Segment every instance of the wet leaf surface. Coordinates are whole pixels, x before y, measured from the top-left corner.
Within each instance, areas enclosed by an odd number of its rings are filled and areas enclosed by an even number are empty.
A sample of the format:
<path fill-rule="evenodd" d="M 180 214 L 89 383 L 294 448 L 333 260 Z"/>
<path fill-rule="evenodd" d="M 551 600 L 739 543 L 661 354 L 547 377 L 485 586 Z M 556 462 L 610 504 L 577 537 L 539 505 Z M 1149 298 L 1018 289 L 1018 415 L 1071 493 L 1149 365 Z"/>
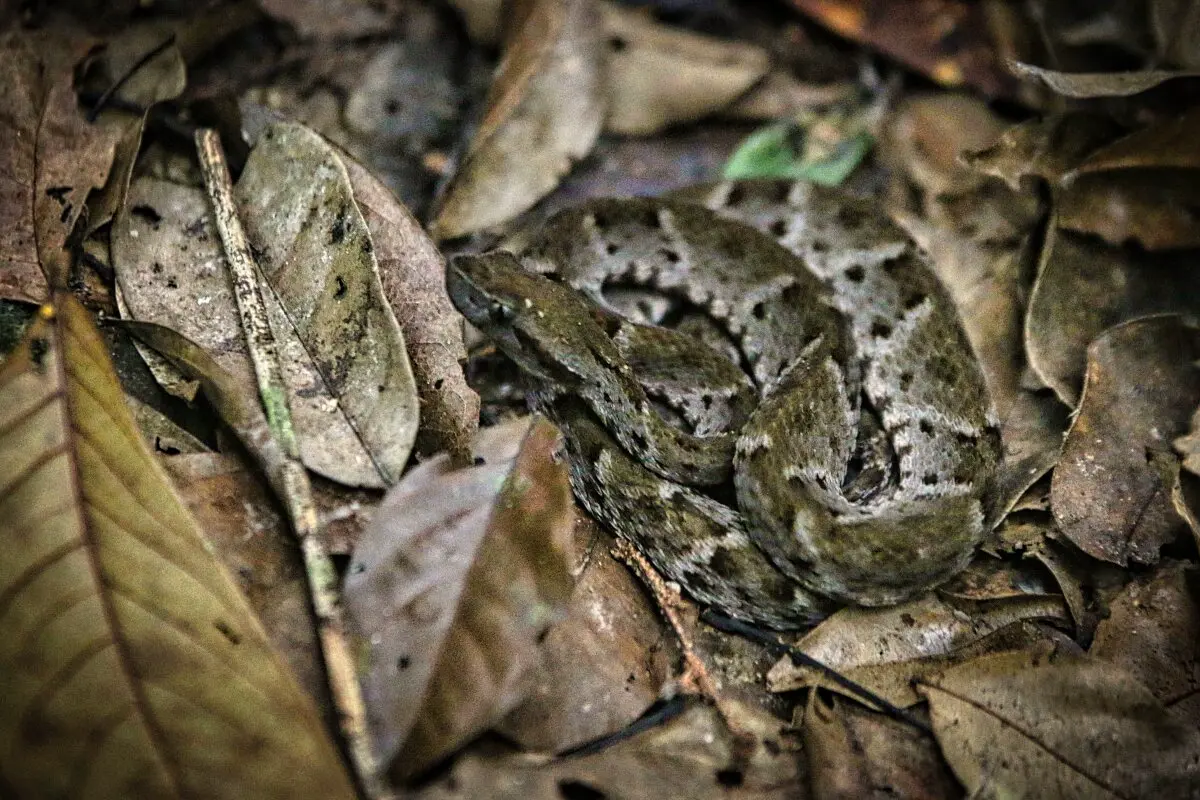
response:
<path fill-rule="evenodd" d="M 543 420 L 534 423 L 526 436 L 523 424 L 492 430 L 478 448 L 484 464 L 452 472 L 445 457 L 433 459 L 412 472 L 385 498 L 355 550 L 346 584 L 347 607 L 363 648 L 362 682 L 380 759 L 400 779 L 423 771 L 499 720 L 522 700 L 541 656 L 537 645 L 548 627 L 562 617 L 573 588 L 569 552 L 573 507 L 564 464 L 557 462 L 557 430 Z"/>
<path fill-rule="evenodd" d="M 1 449 L 0 512 L 13 533 L 0 576 L 0 615 L 6 633 L 0 655 L 10 700 L 0 707 L 0 729 L 11 744 L 0 761 L 3 784 L 26 796 L 235 797 L 353 797 L 351 785 L 312 705 L 275 654 L 252 611 L 216 558 L 144 444 L 126 408 L 103 344 L 83 307 L 72 297 L 61 293 L 0 370 Z"/>
<path fill-rule="evenodd" d="M 1200 355 L 1200 331 L 1176 316 L 1139 319 L 1110 329 L 1089 347 L 1087 373 L 1079 408 L 1064 442 L 1062 458 L 1054 474 L 1050 504 L 1063 535 L 1089 555 L 1124 566 L 1131 560 L 1143 564 L 1156 563 L 1160 547 L 1173 539 L 1182 524 L 1171 502 L 1169 470 L 1178 468 L 1170 443 L 1187 429 L 1188 410 L 1200 403 L 1200 370 L 1193 364 Z"/>

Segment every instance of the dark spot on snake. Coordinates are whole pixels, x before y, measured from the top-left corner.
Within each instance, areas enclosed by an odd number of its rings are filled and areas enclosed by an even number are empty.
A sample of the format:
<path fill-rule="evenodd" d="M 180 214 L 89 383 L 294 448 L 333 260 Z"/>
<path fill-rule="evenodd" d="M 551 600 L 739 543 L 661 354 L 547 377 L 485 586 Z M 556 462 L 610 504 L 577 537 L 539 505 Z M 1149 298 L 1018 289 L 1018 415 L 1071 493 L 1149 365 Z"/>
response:
<path fill-rule="evenodd" d="M 619 251 L 619 246 L 612 242 L 610 242 L 605 245 L 605 251 L 608 255 L 612 255 Z"/>
<path fill-rule="evenodd" d="M 703 406 L 706 410 L 711 409 L 714 401 L 714 399 L 712 395 L 708 393 L 701 394 L 701 402 Z"/>
<path fill-rule="evenodd" d="M 433 388 L 436 390 L 441 390 L 444 384 L 444 379 L 439 378 L 434 381 Z"/>
<path fill-rule="evenodd" d="M 486 464 L 486 458 L 479 456 L 475 456 L 473 463 L 476 466 L 481 466 Z"/>
<path fill-rule="evenodd" d="M 718 784 L 727 788 L 736 788 L 742 786 L 744 782 L 744 777 L 742 771 L 737 769 L 728 768 L 716 771 L 715 777 Z"/>
<path fill-rule="evenodd" d="M 597 229 L 602 230 L 606 229 L 609 225 L 609 221 L 606 216 L 605 216 L 600 213 L 592 213 L 591 218 L 592 222 Z"/>
<path fill-rule="evenodd" d="M 932 424 L 926 418 L 919 421 L 919 428 L 921 432 L 927 436 L 934 436 L 934 430 Z"/>
<path fill-rule="evenodd" d="M 602 791 L 597 789 L 582 781 L 581 780 L 559 780 L 557 786 L 559 796 L 565 800 L 607 800 L 607 795 Z"/>
<path fill-rule="evenodd" d="M 219 619 L 214 621 L 214 626 L 231 644 L 236 645 L 240 644 L 241 637 L 228 623 Z"/>
<path fill-rule="evenodd" d="M 902 372 L 899 377 L 899 386 L 902 391 L 908 391 L 912 383 L 914 377 L 912 373 L 908 372 Z"/>
<path fill-rule="evenodd" d="M 45 190 L 45 194 L 53 199 L 62 206 L 67 206 L 66 197 L 71 191 L 73 187 L 67 186 L 56 186 L 54 187 L 49 187 Z"/>
<path fill-rule="evenodd" d="M 768 229 L 771 234 L 772 235 L 778 238 L 783 237 L 787 232 L 787 219 L 779 218 L 770 223 Z"/>
<path fill-rule="evenodd" d="M 862 266 L 858 265 L 853 265 L 845 271 L 846 278 L 855 283 L 861 283 L 865 278 L 865 272 Z"/>
<path fill-rule="evenodd" d="M 758 302 L 751 308 L 751 315 L 758 320 L 764 320 L 766 316 L 766 312 L 764 303 Z"/>
<path fill-rule="evenodd" d="M 905 311 L 911 311 L 921 305 L 926 299 L 925 295 L 919 292 L 912 292 L 903 300 L 903 306 Z"/>
<path fill-rule="evenodd" d="M 347 294 L 347 285 L 344 279 L 339 275 L 335 276 L 336 286 L 334 298 L 340 300 Z"/>
<path fill-rule="evenodd" d="M 787 203 L 792 189 L 793 183 L 786 181 L 777 181 L 772 186 L 775 195 L 774 200 L 778 203 Z"/>
<path fill-rule="evenodd" d="M 176 278 L 173 276 L 168 278 L 166 282 L 166 286 L 171 289 L 178 289 L 178 284 Z"/>
<path fill-rule="evenodd" d="M 829 245 L 824 239 L 814 239 L 809 245 L 811 250 L 816 253 L 824 253 L 828 251 Z"/>
<path fill-rule="evenodd" d="M 839 223 L 846 228 L 850 230 L 856 229 L 862 225 L 866 217 L 866 215 L 860 205 L 855 203 L 845 203 L 838 209 L 836 217 Z"/>
<path fill-rule="evenodd" d="M 673 250 L 668 248 L 661 248 L 659 251 L 660 255 L 668 262 L 672 264 L 676 264 L 681 260 L 681 256 Z"/>
<path fill-rule="evenodd" d="M 398 658 L 396 664 L 398 670 L 403 671 L 408 669 L 411 664 L 411 659 L 405 655 Z"/>
<path fill-rule="evenodd" d="M 725 200 L 725 204 L 729 206 L 737 206 L 746 199 L 746 193 L 744 185 L 740 183 L 734 183 L 731 187 L 729 192 Z"/>
<path fill-rule="evenodd" d="M 627 48 L 628 44 L 625 39 L 619 36 L 614 36 L 609 38 L 607 43 L 609 48 L 612 52 L 622 52 Z"/>
<path fill-rule="evenodd" d="M 345 238 L 347 231 L 347 210 L 343 208 L 338 213 L 330 229 L 330 244 L 335 245 L 340 244 Z"/>
<path fill-rule="evenodd" d="M 871 330 L 871 335 L 876 338 L 886 338 L 890 337 L 893 331 L 892 326 L 882 321 L 877 320 L 872 323 Z"/>
<path fill-rule="evenodd" d="M 913 627 L 916 623 L 915 617 L 906 612 L 901 614 L 901 620 L 903 624 L 907 627 Z"/>
<path fill-rule="evenodd" d="M 935 473 L 926 473 L 922 479 L 922 483 L 928 486 L 936 485 L 939 481 L 938 475 Z"/>
<path fill-rule="evenodd" d="M 683 572 L 683 582 L 691 588 L 692 594 L 701 595 L 713 595 L 712 584 L 708 579 L 705 574 L 699 571 L 690 569 Z"/>

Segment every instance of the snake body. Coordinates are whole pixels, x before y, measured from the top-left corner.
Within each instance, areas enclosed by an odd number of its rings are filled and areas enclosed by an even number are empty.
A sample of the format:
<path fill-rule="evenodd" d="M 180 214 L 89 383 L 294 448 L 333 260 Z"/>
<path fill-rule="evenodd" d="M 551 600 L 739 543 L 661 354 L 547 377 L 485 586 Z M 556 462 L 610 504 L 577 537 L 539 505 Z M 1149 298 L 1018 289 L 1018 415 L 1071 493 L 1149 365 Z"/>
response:
<path fill-rule="evenodd" d="M 565 430 L 575 493 L 593 515 L 635 544 L 652 562 L 693 596 L 733 616 L 781 628 L 810 624 L 841 604 L 890 605 L 936 585 L 963 567 L 986 530 L 1001 439 L 983 378 L 949 298 L 912 242 L 869 201 L 802 184 L 740 182 L 697 188 L 675 197 L 594 200 L 559 213 L 522 241 L 520 257 L 504 251 L 453 260 L 447 284 L 457 308 L 514 359 L 534 383 L 533 401 Z M 735 351 L 748 380 L 719 352 L 695 337 L 629 323 L 612 301 L 617 286 L 650 286 L 683 310 L 701 310 Z M 726 501 L 731 477 L 737 508 Z"/>

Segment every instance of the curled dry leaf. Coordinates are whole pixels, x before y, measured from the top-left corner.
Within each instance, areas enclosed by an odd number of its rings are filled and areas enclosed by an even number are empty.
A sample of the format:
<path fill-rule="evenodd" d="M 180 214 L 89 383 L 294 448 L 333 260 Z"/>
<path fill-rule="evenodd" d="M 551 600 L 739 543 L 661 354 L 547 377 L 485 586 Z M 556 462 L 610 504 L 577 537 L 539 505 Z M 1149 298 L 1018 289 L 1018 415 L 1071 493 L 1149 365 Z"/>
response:
<path fill-rule="evenodd" d="M 928 698 L 935 735 L 950 766 L 972 796 L 1089 798 L 1192 797 L 1200 779 L 1200 731 L 1176 722 L 1147 689 L 1130 674 L 1104 661 L 1071 657 L 1051 658 L 1023 653 L 989 655 L 951 669 L 922 683 L 920 690 Z"/>
<path fill-rule="evenodd" d="M 1153 574 L 1134 579 L 1111 604 L 1111 615 L 1099 624 L 1090 652 L 1092 656 L 1109 661 L 1127 670 L 1141 681 L 1179 721 L 1193 725 L 1200 716 L 1200 577 L 1194 567 L 1180 562 L 1163 563 Z"/>
<path fill-rule="evenodd" d="M 831 616 L 797 643 L 798 649 L 866 686 L 893 704 L 908 706 L 920 701 L 912 687 L 913 679 L 982 653 L 1025 646 L 1046 636 L 1035 628 L 1003 630 L 1016 621 L 1046 619 L 1064 624 L 1070 620 L 1061 597 L 1029 595 L 977 606 L 967 603 L 955 604 L 931 594 L 899 606 L 879 609 L 845 608 Z M 798 666 L 785 656 L 767 673 L 768 687 L 777 693 L 812 686 L 821 686 L 843 692 L 810 667 Z"/>
<path fill-rule="evenodd" d="M 143 442 L 129 414 L 103 344 L 83 307 L 71 295 L 59 294 L 0 370 L 0 514 L 8 528 L 6 557 L 0 561 L 0 669 L 6 677 L 6 702 L 0 704 L 0 730 L 8 744 L 0 757 L 0 781 L 19 796 L 353 798 L 354 791 L 310 701 L 283 666 L 229 575 L 222 569 Z"/>
<path fill-rule="evenodd" d="M 765 50 L 752 44 L 712 38 L 657 23 L 645 14 L 606 3 L 600 5 L 606 35 L 609 106 L 605 127 L 610 132 L 626 135 L 648 135 L 674 124 L 693 121 L 728 107 L 767 74 L 771 62 Z"/>
<path fill-rule="evenodd" d="M 467 385 L 461 364 L 466 359 L 461 320 L 445 292 L 445 259 L 415 219 L 388 188 L 348 155 L 341 155 L 354 191 L 354 197 L 369 228 L 383 292 L 403 332 L 421 402 L 421 425 L 417 435 L 417 451 L 425 453 L 448 451 L 459 465 L 470 462 L 470 444 L 478 428 L 479 396 Z"/>
<path fill-rule="evenodd" d="M 1054 472 L 1050 505 L 1063 535 L 1091 556 L 1124 566 L 1131 560 L 1143 564 L 1156 563 L 1160 547 L 1174 538 L 1182 523 L 1171 500 L 1172 481 L 1165 470 L 1178 469 L 1176 456 L 1171 452 L 1172 440 L 1186 431 L 1190 412 L 1200 403 L 1200 330 L 1171 315 L 1135 320 L 1110 329 L 1089 346 L 1087 371 L 1079 409 L 1065 439 L 1061 460 Z"/>
<path fill-rule="evenodd" d="M 510 36 L 485 104 L 486 112 L 455 174 L 440 199 L 430 229 L 435 239 L 453 238 L 506 222 L 524 212 L 556 186 L 574 161 L 589 153 L 600 131 L 607 105 L 604 95 L 602 25 L 593 0 L 531 0 L 521 6 L 526 11 L 514 35 Z"/>
<path fill-rule="evenodd" d="M 1200 135 L 1200 109 L 1190 109 L 1175 117 L 1161 121 L 1129 134 L 1094 151 L 1065 176 L 1069 179 L 1088 173 L 1134 168 L 1167 168 L 1194 169 L 1200 167 L 1200 157 L 1194 144 Z"/>
<path fill-rule="evenodd" d="M 1023 78 L 1040 82 L 1053 91 L 1063 96 L 1075 98 L 1110 97 L 1125 97 L 1138 94 L 1175 78 L 1200 75 L 1200 72 L 1179 70 L 1148 70 L 1102 73 L 1072 73 L 1049 69 L 1017 61 L 1010 61 L 1009 66 L 1013 73 Z"/>
<path fill-rule="evenodd" d="M 452 472 L 444 455 L 415 468 L 384 500 L 355 550 L 346 587 L 347 610 L 365 649 L 362 682 L 379 760 L 402 779 L 424 770 L 500 719 L 523 699 L 537 661 L 539 637 L 562 615 L 573 588 L 570 559 L 573 501 L 564 464 L 558 460 L 558 431 L 545 420 L 537 420 L 521 441 L 522 426 L 493 430 L 480 450 L 483 465 Z"/>
<path fill-rule="evenodd" d="M 1033 371 L 1067 406 L 1076 406 L 1085 370 L 1087 346 L 1108 327 L 1140 316 L 1164 312 L 1192 312 L 1193 298 L 1200 296 L 1200 272 L 1190 268 L 1191 259 L 1188 254 L 1147 254 L 1112 248 L 1092 238 L 1061 230 L 1052 220 L 1043 244 L 1038 275 L 1030 298 L 1025 323 L 1026 354 Z"/>
<path fill-rule="evenodd" d="M 65 245 L 86 206 L 87 194 L 105 184 L 113 161 L 117 137 L 110 129 L 89 125 L 77 105 L 72 76 L 75 63 L 87 53 L 91 40 L 20 31 L 0 36 L 0 180 L 0 298 L 38 302 L 47 299 L 47 285 L 65 285 L 70 264 Z"/>
<path fill-rule="evenodd" d="M 910 725 L 842 701 L 835 695 L 827 697 L 813 691 L 804 713 L 803 733 L 814 797 L 826 798 L 898 797 L 952 800 L 961 797 L 961 789 L 942 760 L 933 741 Z"/>

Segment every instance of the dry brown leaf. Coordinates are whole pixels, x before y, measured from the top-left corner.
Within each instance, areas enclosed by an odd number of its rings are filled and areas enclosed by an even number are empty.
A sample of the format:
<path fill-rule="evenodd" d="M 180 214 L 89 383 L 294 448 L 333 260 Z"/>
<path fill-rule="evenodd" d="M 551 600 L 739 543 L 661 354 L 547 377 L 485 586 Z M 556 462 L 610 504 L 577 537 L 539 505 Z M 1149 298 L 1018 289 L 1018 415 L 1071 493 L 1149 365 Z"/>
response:
<path fill-rule="evenodd" d="M 0 515 L 9 527 L 7 555 L 0 563 L 1 670 L 6 677 L 6 702 L 0 705 L 0 730 L 9 744 L 0 756 L 0 782 L 20 796 L 353 798 L 353 789 L 311 703 L 278 658 L 235 584 L 219 565 L 142 440 L 126 408 L 105 348 L 83 307 L 71 295 L 59 294 L 0 370 Z"/>
<path fill-rule="evenodd" d="M 600 4 L 606 37 L 609 104 L 605 130 L 624 135 L 649 135 L 674 124 L 693 121 L 726 108 L 767 74 L 770 64 L 768 53 L 764 49 L 748 43 L 716 39 L 657 23 L 645 14 L 611 4 Z"/>
<path fill-rule="evenodd" d="M 1194 727 L 1200 719 L 1200 579 L 1194 566 L 1179 562 L 1162 564 L 1153 574 L 1134 579 L 1112 603 L 1110 616 L 1099 624 L 1090 653 L 1094 657 L 1107 660 L 1127 670 L 1145 685 L 1179 721 Z"/>
<path fill-rule="evenodd" d="M 412 471 L 383 501 L 355 550 L 346 587 L 347 610 L 365 648 L 362 682 L 379 759 L 399 779 L 423 771 L 496 722 L 522 700 L 539 657 L 538 641 L 547 628 L 563 614 L 574 584 L 570 571 L 570 543 L 573 503 L 565 467 L 556 454 L 558 431 L 547 421 L 537 420 L 517 450 L 522 427 L 488 432 L 492 444 L 479 448 L 484 464 L 451 473 L 446 456 L 437 457 Z"/>
<path fill-rule="evenodd" d="M 908 706 L 920 701 L 912 687 L 912 680 L 984 652 L 1024 646 L 1045 636 L 1038 629 L 1004 630 L 1015 622 L 1044 619 L 1060 623 L 1068 622 L 1066 604 L 1057 596 L 1025 595 L 988 604 L 953 603 L 931 594 L 892 608 L 846 608 L 832 615 L 797 643 L 798 649 L 867 687 L 895 705 Z M 815 685 L 845 693 L 811 667 L 795 665 L 787 656 L 780 659 L 767 675 L 768 688 L 777 693 Z"/>
<path fill-rule="evenodd" d="M 417 436 L 417 451 L 425 453 L 448 451 L 459 466 L 470 462 L 470 444 L 478 428 L 479 396 L 466 383 L 461 364 L 466 359 L 461 318 L 448 299 L 445 287 L 445 259 L 418 223 L 383 183 L 347 155 L 342 154 L 355 196 L 370 233 L 383 291 L 404 334 L 421 402 L 421 424 Z"/>
<path fill-rule="evenodd" d="M 1022 177 L 1035 176 L 1055 182 L 1073 170 L 1089 155 L 1118 136 L 1121 129 L 1108 117 L 1079 113 L 1072 113 L 1031 120 L 1009 127 L 991 147 L 962 155 L 964 163 L 975 170 L 1004 180 L 1014 190 L 1021 190 Z"/>
<path fill-rule="evenodd" d="M 1017 61 L 1010 61 L 1009 66 L 1012 71 L 1023 78 L 1040 82 L 1058 94 L 1073 98 L 1114 97 L 1125 97 L 1138 94 L 1174 78 L 1196 76 L 1200 72 L 1179 70 L 1146 70 L 1122 72 L 1075 73 L 1049 69 Z"/>
<path fill-rule="evenodd" d="M 1094 239 L 1059 229 L 1052 219 L 1044 242 L 1038 274 L 1029 302 L 1025 325 L 1026 352 L 1030 365 L 1044 385 L 1049 386 L 1062 401 L 1073 408 L 1077 403 L 1085 369 L 1087 346 L 1109 326 L 1144 315 L 1163 312 L 1193 312 L 1194 298 L 1200 296 L 1200 272 L 1190 268 L 1191 258 L 1186 254 L 1142 254 L 1110 247 Z"/>
<path fill-rule="evenodd" d="M 1183 523 L 1173 507 L 1170 482 L 1163 471 L 1178 463 L 1171 449 L 1173 439 L 1186 431 L 1190 411 L 1200 404 L 1200 369 L 1194 365 L 1200 355 L 1200 330 L 1177 317 L 1168 315 L 1135 320 L 1110 329 L 1088 347 L 1088 366 L 1079 409 L 1065 439 L 1062 456 L 1052 480 L 1051 507 L 1063 535 L 1090 556 L 1124 566 L 1130 561 L 1148 565 L 1158 561 L 1160 547 L 1173 539 Z"/>
<path fill-rule="evenodd" d="M 485 103 L 486 112 L 460 164 L 439 202 L 430 229 L 435 239 L 453 238 L 506 222 L 529 208 L 556 186 L 573 162 L 589 153 L 600 131 L 606 109 L 601 20 L 593 0 L 531 0 L 519 30 L 509 40 Z"/>
<path fill-rule="evenodd" d="M 840 700 L 836 695 L 826 698 L 813 691 L 804 714 L 803 735 L 813 793 L 817 798 L 908 798 L 956 800 L 961 797 L 961 789 L 944 763 L 932 740 L 909 725 Z"/>
<path fill-rule="evenodd" d="M 678 653 L 647 596 L 627 567 L 609 554 L 614 540 L 594 522 L 578 512 L 575 528 L 576 558 L 583 566 L 565 619 L 550 630 L 542 643 L 543 664 L 528 698 L 497 726 L 498 731 L 528 751 L 562 752 L 616 732 L 635 721 L 659 698 L 661 688 L 670 677 Z"/>
<path fill-rule="evenodd" d="M 1072 657 L 1049 659 L 1024 653 L 990 655 L 951 669 L 939 677 L 922 682 L 921 691 L 928 697 L 935 734 L 947 760 L 972 797 L 1051 798 L 1193 797 L 1200 780 L 1200 732 L 1174 721 L 1147 689 L 1131 675 L 1103 661 Z"/>
<path fill-rule="evenodd" d="M 439 800 L 487 798 L 491 800 L 563 800 L 567 798 L 659 798 L 669 800 L 795 800 L 805 782 L 796 744 L 783 732 L 780 720 L 750 708 L 729 702 L 730 724 L 739 726 L 736 736 L 713 707 L 695 704 L 668 721 L 596 753 L 546 761 L 523 755 L 504 757 L 469 756 L 459 759 L 449 773 L 415 796 L 421 800 Z"/>
<path fill-rule="evenodd" d="M 1058 196 L 1058 222 L 1065 229 L 1094 234 L 1117 246 L 1133 242 L 1150 251 L 1200 247 L 1200 227 L 1196 223 L 1195 209 L 1200 207 L 1200 171 L 1169 169 L 1123 170 L 1083 174 L 1062 189 Z"/>
<path fill-rule="evenodd" d="M 1094 151 L 1065 176 L 1069 179 L 1084 174 L 1130 168 L 1169 168 L 1192 169 L 1200 167 L 1200 157 L 1194 144 L 1200 135 L 1200 109 L 1189 109 L 1177 116 L 1146 127 L 1122 137 Z"/>
<path fill-rule="evenodd" d="M 0 36 L 0 182 L 0 298 L 38 302 L 46 300 L 48 283 L 65 287 L 70 264 L 66 243 L 86 206 L 87 194 L 105 184 L 112 164 L 117 139 L 110 130 L 88 124 L 77 106 L 72 74 L 76 62 L 85 55 L 92 42 L 84 38 L 16 31 Z"/>

